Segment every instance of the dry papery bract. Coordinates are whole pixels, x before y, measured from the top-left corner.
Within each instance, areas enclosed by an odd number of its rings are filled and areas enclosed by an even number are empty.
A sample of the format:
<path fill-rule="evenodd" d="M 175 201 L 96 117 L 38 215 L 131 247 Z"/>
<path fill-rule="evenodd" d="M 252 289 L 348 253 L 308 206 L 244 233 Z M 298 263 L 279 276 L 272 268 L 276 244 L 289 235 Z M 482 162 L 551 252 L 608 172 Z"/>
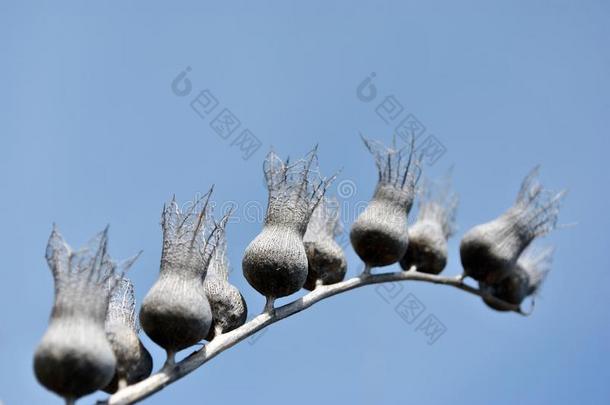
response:
<path fill-rule="evenodd" d="M 433 181 L 426 179 L 418 191 L 418 214 L 415 223 L 409 227 L 408 232 L 409 241 L 406 253 L 399 263 L 404 270 L 408 270 L 414 265 L 418 271 L 433 274 L 439 274 L 445 268 L 447 261 L 447 241 L 455 231 L 455 219 L 458 203 L 458 198 L 451 186 L 451 176 L 448 174 L 438 181 Z"/>
<path fill-rule="evenodd" d="M 111 294 L 106 317 L 105 328 L 107 336 L 117 361 L 115 373 L 113 379 L 103 390 L 109 393 L 113 393 L 120 389 L 138 382 L 146 378 L 151 374 L 153 365 L 152 357 L 139 338 L 139 323 L 136 313 L 136 307 L 134 287 L 130 280 L 125 277 L 120 277 L 117 286 Z"/>
<path fill-rule="evenodd" d="M 47 247 L 46 258 L 53 275 L 55 290 L 55 298 L 48 328 L 36 350 L 34 358 L 34 368 L 37 379 L 45 387 L 63 397 L 69 402 L 102 388 L 109 383 L 115 372 L 116 360 L 105 333 L 104 324 L 110 295 L 117 285 L 115 274 L 123 274 L 133 263 L 138 256 L 118 264 L 113 261 L 107 253 L 108 237 L 108 228 L 98 234 L 84 248 L 73 252 L 54 225 Z"/>
<path fill-rule="evenodd" d="M 507 272 L 513 269 L 520 255 L 535 238 L 546 234 L 555 228 L 557 221 L 560 205 L 565 192 L 554 193 L 543 188 L 537 179 L 539 168 L 535 167 L 526 177 L 523 181 L 515 203 L 505 212 L 493 221 L 477 226 L 468 231 L 463 238 L 460 245 L 460 255 L 465 274 L 477 280 L 492 283 L 500 278 Z"/>
<path fill-rule="evenodd" d="M 181 209 L 174 198 L 164 206 L 161 223 L 163 234 L 163 243 L 161 263 L 161 273 L 171 273 L 178 274 L 191 273 L 202 279 L 204 278 L 210 261 L 216 247 L 224 231 L 224 227 L 228 218 L 228 213 L 219 222 L 215 221 L 212 215 L 212 209 L 210 200 L 213 190 L 213 186 L 207 193 L 189 202 Z"/>
<path fill-rule="evenodd" d="M 181 210 L 174 199 L 164 207 L 162 216 L 163 244 L 160 275 L 157 281 L 144 298 L 140 315 L 142 327 L 148 336 L 168 352 L 168 363 L 173 363 L 175 352 L 191 346 L 199 342 L 207 336 L 212 323 L 212 314 L 203 284 L 211 258 L 223 233 L 229 213 L 217 222 L 212 218 L 210 200 L 212 189 L 203 196 L 195 200 L 188 208 Z"/>
<path fill-rule="evenodd" d="M 267 298 L 267 309 L 271 308 L 275 298 L 291 295 L 301 289 L 306 281 L 308 264 L 303 239 L 311 214 L 322 198 L 326 190 L 335 177 L 323 178 L 318 172 L 317 146 L 303 158 L 291 163 L 289 159 L 283 161 L 274 152 L 270 152 L 265 160 L 263 167 L 269 193 L 269 198 L 264 227 L 260 234 L 250 243 L 245 252 L 242 264 L 244 275 L 250 285 Z"/>
<path fill-rule="evenodd" d="M 212 313 L 213 323 L 206 340 L 211 340 L 215 337 L 235 329 L 244 324 L 247 318 L 247 305 L 243 296 L 235 286 L 229 283 L 229 277 L 230 269 L 227 254 L 227 246 L 225 234 L 221 238 L 210 263 L 204 283 L 204 288 L 210 304 Z"/>
<path fill-rule="evenodd" d="M 385 266 L 398 262 L 405 254 L 408 242 L 407 216 L 411 208 L 415 193 L 415 187 L 420 175 L 420 158 L 416 156 L 413 142 L 397 148 L 395 138 L 392 146 L 387 147 L 379 142 L 363 138 L 366 147 L 374 157 L 379 176 L 378 182 L 373 196 L 366 208 L 358 217 L 351 228 L 350 237 L 354 249 L 360 258 L 365 262 L 367 271 L 372 267 Z"/>
<path fill-rule="evenodd" d="M 108 308 L 105 321 L 106 325 L 120 324 L 128 327 L 136 332 L 139 332 L 139 325 L 136 311 L 136 307 L 134 287 L 132 283 L 127 277 L 123 276 L 124 277 L 117 277 L 118 281 L 112 280 L 108 280 L 112 283 L 117 285 L 112 291 L 110 296 Z"/>
<path fill-rule="evenodd" d="M 308 260 L 308 273 L 304 288 L 311 291 L 318 285 L 324 285 L 336 283 L 344 279 L 347 269 L 347 261 L 343 250 L 334 239 L 344 231 L 340 218 L 340 212 L 339 203 L 336 198 L 330 198 L 324 197 L 314 211 L 310 219 L 304 238 L 304 245 Z"/>
<path fill-rule="evenodd" d="M 306 230 L 308 222 L 313 211 L 324 195 L 328 187 L 335 177 L 325 178 L 319 173 L 317 150 L 317 146 L 303 158 L 291 163 L 289 158 L 284 161 L 273 151 L 268 154 L 264 162 L 263 168 L 268 191 L 268 205 L 265 220 L 265 225 L 286 225 L 303 234 Z"/>
<path fill-rule="evenodd" d="M 486 292 L 504 302 L 514 305 L 520 305 L 526 297 L 536 295 L 550 270 L 552 261 L 553 249 L 552 247 L 541 249 L 530 246 L 521 254 L 514 268 L 493 284 L 488 284 L 482 281 L 478 283 L 481 290 Z M 510 309 L 506 306 L 483 297 L 483 301 L 492 308 L 501 311 L 506 311 Z"/>

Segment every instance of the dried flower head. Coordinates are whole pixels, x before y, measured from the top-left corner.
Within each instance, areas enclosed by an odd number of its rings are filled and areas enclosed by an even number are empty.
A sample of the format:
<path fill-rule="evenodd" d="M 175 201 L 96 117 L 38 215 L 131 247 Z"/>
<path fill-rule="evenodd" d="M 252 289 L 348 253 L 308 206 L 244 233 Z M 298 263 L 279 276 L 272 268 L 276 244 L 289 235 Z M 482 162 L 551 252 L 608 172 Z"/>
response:
<path fill-rule="evenodd" d="M 202 196 L 186 204 L 185 208 L 181 209 L 174 198 L 164 206 L 161 223 L 163 234 L 163 246 L 161 262 L 161 272 L 189 272 L 195 274 L 203 279 L 214 251 L 222 234 L 226 217 L 217 224 L 211 214 L 210 199 L 214 187 Z"/>
<path fill-rule="evenodd" d="M 448 175 L 438 182 L 425 181 L 419 192 L 419 210 L 416 222 L 408 229 L 409 241 L 406 253 L 399 263 L 404 270 L 409 270 L 412 266 L 416 266 L 417 271 L 434 274 L 438 274 L 446 267 L 447 257 L 447 241 L 455 230 L 455 215 L 458 203 L 457 195 L 452 190 L 450 176 Z"/>
<path fill-rule="evenodd" d="M 343 229 L 340 219 L 340 211 L 338 201 L 334 198 L 328 198 L 324 197 L 314 211 L 307 228 L 304 238 L 304 243 L 308 261 L 308 273 L 304 289 L 313 290 L 317 284 L 332 284 L 341 281 L 344 277 L 347 270 L 347 261 L 342 248 L 338 244 L 334 239 L 342 233 Z"/>
<path fill-rule="evenodd" d="M 210 264 L 207 275 L 204 282 L 205 291 L 211 306 L 213 321 L 207 340 L 211 340 L 216 336 L 228 332 L 237 328 L 244 324 L 247 318 L 247 305 L 244 298 L 237 288 L 229 283 L 229 264 L 227 254 L 227 248 L 226 239 L 222 237 Z"/>
<path fill-rule="evenodd" d="M 185 210 L 181 210 L 174 199 L 164 207 L 162 218 L 163 242 L 160 277 L 143 300 L 140 316 L 142 327 L 149 337 L 168 351 L 168 361 L 172 362 L 175 352 L 191 346 L 205 338 L 209 331 L 212 321 L 211 309 L 203 286 L 203 282 L 212 256 L 222 236 L 228 218 L 226 214 L 218 223 L 211 216 L 210 200 L 212 189 L 202 197 L 197 199 Z"/>
<path fill-rule="evenodd" d="M 269 194 L 267 213 L 264 224 L 277 225 L 285 225 L 296 228 L 299 232 L 304 233 L 311 214 L 322 198 L 329 184 L 334 180 L 334 176 L 330 178 L 322 178 L 318 167 L 317 146 L 303 158 L 293 163 L 288 158 L 284 162 L 273 150 L 267 155 L 263 167 Z"/>
<path fill-rule="evenodd" d="M 478 282 L 481 289 L 496 298 L 511 305 L 520 305 L 526 297 L 536 295 L 550 270 L 552 260 L 553 248 L 540 249 L 536 249 L 529 247 L 522 253 L 513 269 L 502 276 L 502 278 L 491 284 L 483 282 Z M 509 307 L 483 297 L 483 301 L 492 308 L 501 311 L 509 310 Z"/>
<path fill-rule="evenodd" d="M 39 382 L 50 390 L 69 400 L 74 400 L 106 386 L 112 378 L 115 369 L 116 359 L 108 342 L 104 330 L 104 323 L 110 295 L 116 287 L 114 275 L 125 271 L 134 263 L 135 257 L 120 264 L 113 262 L 107 251 L 108 238 L 106 229 L 91 240 L 87 246 L 74 252 L 54 227 L 47 247 L 46 258 L 53 275 L 55 287 L 55 297 L 49 327 L 36 350 L 34 358 L 34 371 Z"/>
<path fill-rule="evenodd" d="M 366 147 L 373 156 L 378 170 L 378 185 L 389 185 L 394 189 L 406 192 L 399 203 L 409 207 L 412 203 L 414 197 L 415 187 L 421 174 L 420 159 L 415 155 L 414 140 L 413 138 L 410 143 L 400 147 L 396 143 L 396 139 L 394 136 L 392 144 L 389 148 L 377 140 L 368 139 L 362 136 L 362 139 Z"/>
<path fill-rule="evenodd" d="M 449 239 L 456 231 L 455 220 L 459 199 L 456 193 L 453 191 L 451 181 L 451 174 L 448 174 L 438 181 L 425 180 L 419 192 L 418 211 L 417 222 L 433 222 L 439 224 L 446 239 Z"/>
<path fill-rule="evenodd" d="M 268 155 L 263 166 L 269 192 L 269 202 L 263 230 L 247 247 L 242 264 L 245 277 L 252 286 L 271 301 L 276 298 L 289 295 L 299 290 L 303 285 L 307 276 L 307 258 L 303 244 L 303 238 L 310 216 L 334 178 L 322 178 L 318 172 L 317 146 L 302 159 L 290 164 L 290 160 L 282 161 L 273 151 Z"/>
<path fill-rule="evenodd" d="M 411 208 L 415 192 L 415 187 L 420 174 L 420 159 L 415 156 L 414 143 L 398 148 L 395 139 L 391 147 L 387 147 L 378 142 L 363 138 L 366 147 L 373 154 L 378 171 L 379 177 L 373 197 L 367 207 L 357 219 L 351 229 L 350 238 L 355 251 L 359 256 L 369 267 L 390 265 L 400 260 L 406 252 L 408 240 L 407 221 L 407 216 Z"/>
<path fill-rule="evenodd" d="M 105 325 L 106 333 L 117 361 L 115 373 L 111 382 L 103 390 L 111 394 L 124 387 L 138 382 L 149 376 L 152 371 L 152 358 L 149 352 L 143 345 L 138 337 L 139 327 L 136 310 L 134 287 L 130 280 L 125 277 L 121 277 L 110 298 Z"/>
<path fill-rule="evenodd" d="M 566 192 L 553 193 L 543 188 L 537 179 L 539 169 L 537 166 L 527 175 L 522 184 L 515 203 L 503 214 L 495 220 L 475 227 L 468 231 L 461 241 L 460 248 L 461 259 L 465 274 L 477 280 L 492 283 L 514 267 L 519 256 L 535 238 L 546 234 L 556 227 L 560 203 Z"/>

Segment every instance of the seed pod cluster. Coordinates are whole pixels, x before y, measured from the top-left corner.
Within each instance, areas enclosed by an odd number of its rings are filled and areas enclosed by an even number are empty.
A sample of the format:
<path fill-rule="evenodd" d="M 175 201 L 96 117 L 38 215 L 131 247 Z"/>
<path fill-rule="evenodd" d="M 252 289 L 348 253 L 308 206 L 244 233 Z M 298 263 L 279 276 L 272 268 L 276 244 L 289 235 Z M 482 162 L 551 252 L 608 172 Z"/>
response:
<path fill-rule="evenodd" d="M 135 259 L 129 260 L 120 265 L 112 261 L 107 252 L 107 229 L 100 233 L 84 248 L 73 252 L 54 226 L 47 247 L 46 258 L 53 275 L 55 288 L 55 296 L 49 326 L 35 352 L 34 359 L 34 369 L 36 377 L 43 386 L 63 397 L 69 402 L 107 386 L 115 373 L 116 359 L 104 329 L 104 324 L 110 295 L 116 286 L 114 273 L 127 271 Z"/>
<path fill-rule="evenodd" d="M 212 314 L 203 284 L 210 261 L 226 223 L 227 215 L 218 224 L 213 220 L 209 204 L 212 189 L 202 197 L 197 199 L 186 210 L 181 210 L 174 199 L 164 207 L 162 216 L 163 244 L 159 278 L 143 300 L 140 316 L 141 326 L 151 339 L 167 351 L 169 363 L 173 362 L 175 352 L 196 344 L 207 336 L 212 323 Z"/>
<path fill-rule="evenodd" d="M 405 256 L 401 259 L 400 264 L 404 270 L 409 270 L 413 266 L 420 272 L 438 274 L 445 268 L 447 261 L 447 241 L 455 231 L 455 215 L 458 203 L 457 195 L 451 189 L 450 179 L 448 175 L 443 181 L 434 183 L 426 181 L 419 192 L 419 210 L 417 219 L 413 225 L 409 227 L 408 233 L 409 241 Z"/>
<path fill-rule="evenodd" d="M 552 258 L 553 249 L 549 248 L 542 250 L 537 250 L 530 247 L 524 251 L 518 260 L 514 268 L 493 284 L 488 284 L 484 282 L 479 282 L 480 289 L 485 292 L 498 299 L 509 304 L 516 305 L 520 305 L 526 297 L 535 295 L 539 290 L 550 269 Z M 505 311 L 510 309 L 496 301 L 483 297 L 483 301 L 492 308 L 499 311 Z"/>
<path fill-rule="evenodd" d="M 139 328 L 136 313 L 134 287 L 129 279 L 122 277 L 111 295 L 106 317 L 105 328 L 107 336 L 117 361 L 115 373 L 113 379 L 103 390 L 109 393 L 113 393 L 126 386 L 134 384 L 146 378 L 151 374 L 153 363 L 151 355 L 141 342 L 138 336 Z"/>
<path fill-rule="evenodd" d="M 245 299 L 237 288 L 229 283 L 229 264 L 227 254 L 227 247 L 226 240 L 223 235 L 211 261 L 208 270 L 204 283 L 205 292 L 211 307 L 213 322 L 206 340 L 211 340 L 216 336 L 228 332 L 237 328 L 244 324 L 247 318 L 247 305 Z"/>
<path fill-rule="evenodd" d="M 326 189 L 334 177 L 327 179 L 321 178 L 318 171 L 317 147 L 304 158 L 291 164 L 289 160 L 283 161 L 273 152 L 268 154 L 263 167 L 269 195 L 268 205 L 263 230 L 247 247 L 242 263 L 244 276 L 253 288 L 267 297 L 267 303 L 273 302 L 275 298 L 287 296 L 296 292 L 303 287 L 307 277 L 308 263 L 303 240 L 311 214 L 323 196 Z"/>
<path fill-rule="evenodd" d="M 366 147 L 374 156 L 379 176 L 378 182 L 373 196 L 368 205 L 355 221 L 350 232 L 350 239 L 355 251 L 368 267 L 386 266 L 397 262 L 405 255 L 408 243 L 407 216 L 411 208 L 415 193 L 415 186 L 419 177 L 419 160 L 414 155 L 414 148 L 412 143 L 401 148 L 396 148 L 396 142 L 390 147 L 386 147 L 379 142 L 363 138 Z"/>
<path fill-rule="evenodd" d="M 339 282 L 343 280 L 347 270 L 347 261 L 343 250 L 336 241 L 335 238 L 341 234 L 343 229 L 340 220 L 340 214 L 338 201 L 334 198 L 328 198 L 324 197 L 320 202 L 314 211 L 309 222 L 304 238 L 304 244 L 308 262 L 308 273 L 304 288 L 308 290 L 313 290 L 319 284 L 325 285 Z"/>
<path fill-rule="evenodd" d="M 493 221 L 476 226 L 466 233 L 461 241 L 460 248 L 461 261 L 464 269 L 464 274 L 476 280 L 492 284 L 514 268 L 519 257 L 535 238 L 546 234 L 555 228 L 559 211 L 559 206 L 565 192 L 553 193 L 544 189 L 537 180 L 538 166 L 527 175 L 522 184 L 515 203 L 504 213 Z"/>

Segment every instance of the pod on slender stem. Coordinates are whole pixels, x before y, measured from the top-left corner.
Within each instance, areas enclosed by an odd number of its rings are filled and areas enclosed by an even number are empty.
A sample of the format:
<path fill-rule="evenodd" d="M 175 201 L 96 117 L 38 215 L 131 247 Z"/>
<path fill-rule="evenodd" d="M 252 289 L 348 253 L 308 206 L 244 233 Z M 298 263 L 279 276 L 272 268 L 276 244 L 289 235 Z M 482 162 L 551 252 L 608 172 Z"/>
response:
<path fill-rule="evenodd" d="M 185 211 L 181 210 L 174 199 L 164 207 L 162 218 L 163 246 L 159 278 L 143 300 L 140 316 L 141 326 L 151 339 L 166 350 L 169 364 L 173 364 L 175 353 L 197 343 L 206 337 L 212 323 L 212 314 L 203 284 L 210 260 L 226 223 L 227 215 L 218 224 L 212 218 L 209 205 L 212 189 L 202 197 L 197 199 Z"/>
<path fill-rule="evenodd" d="M 308 265 L 303 239 L 311 215 L 334 176 L 329 179 L 321 178 L 318 172 L 317 147 L 304 158 L 293 163 L 283 161 L 273 152 L 269 153 L 264 163 L 264 171 L 269 193 L 269 200 L 263 230 L 247 247 L 242 263 L 244 275 L 250 285 L 267 298 L 266 310 L 272 310 L 275 298 L 287 296 L 296 292 L 303 287 L 307 277 Z"/>
<path fill-rule="evenodd" d="M 368 205 L 355 221 L 350 232 L 350 239 L 355 251 L 364 262 L 368 271 L 371 267 L 386 266 L 398 262 L 405 254 L 408 242 L 407 217 L 412 205 L 415 193 L 415 186 L 420 175 L 419 160 L 414 155 L 414 144 L 407 145 L 401 148 L 397 148 L 394 141 L 392 147 L 386 147 L 378 142 L 363 138 L 365 145 L 374 156 L 379 175 L 378 182 L 373 196 Z"/>
<path fill-rule="evenodd" d="M 408 229 L 409 242 L 405 256 L 401 259 L 400 264 L 404 270 L 408 270 L 414 265 L 417 271 L 432 274 L 440 274 L 447 264 L 447 241 L 453 234 L 455 230 L 455 215 L 458 203 L 457 195 L 451 189 L 450 175 L 448 175 L 441 181 L 433 183 L 427 180 L 419 192 L 419 200 L 418 204 L 419 210 L 416 222 Z"/>
<path fill-rule="evenodd" d="M 131 266 L 135 258 L 120 264 L 113 262 L 107 252 L 107 229 L 100 233 L 84 248 L 73 252 L 54 226 L 47 247 L 46 258 L 53 275 L 55 287 L 55 296 L 49 326 L 35 352 L 34 359 L 34 372 L 39 382 L 48 389 L 65 398 L 67 403 L 72 403 L 77 399 L 104 387 L 109 383 L 115 372 L 116 360 L 104 330 L 104 323 L 110 295 L 115 286 L 114 275 L 117 271 L 124 272 Z"/>
<path fill-rule="evenodd" d="M 210 263 L 204 283 L 205 292 L 211 307 L 213 322 L 206 340 L 211 340 L 215 337 L 235 329 L 244 324 L 247 318 L 247 305 L 243 296 L 237 288 L 229 283 L 229 264 L 227 254 L 227 245 L 224 233 Z"/>
<path fill-rule="evenodd" d="M 560 203 L 566 192 L 553 193 L 543 188 L 537 180 L 539 168 L 535 167 L 526 177 L 523 181 L 515 203 L 507 211 L 497 218 L 487 223 L 476 226 L 466 233 L 460 244 L 460 255 L 465 275 L 490 284 L 503 277 L 505 273 L 513 269 L 519 257 L 535 238 L 546 234 L 555 228 L 559 211 Z"/>
<path fill-rule="evenodd" d="M 481 290 L 486 292 L 496 298 L 512 305 L 520 305 L 526 297 L 536 295 L 550 270 L 551 263 L 552 259 L 553 249 L 549 248 L 542 250 L 533 249 L 530 247 L 523 252 L 512 270 L 503 275 L 504 276 L 490 285 L 480 280 L 479 285 Z M 490 307 L 499 311 L 508 311 L 510 308 L 500 305 L 497 301 L 488 299 L 483 296 L 483 301 Z"/>
<path fill-rule="evenodd" d="M 324 285 L 336 283 L 342 281 L 347 271 L 347 261 L 343 250 L 334 239 L 342 233 L 342 225 L 340 221 L 340 214 L 338 201 L 334 198 L 328 198 L 324 197 L 314 211 L 308 225 L 304 238 L 304 243 L 308 261 L 308 273 L 304 288 L 311 291 L 318 285 Z"/>
<path fill-rule="evenodd" d="M 135 297 L 133 284 L 127 277 L 121 277 L 110 298 L 105 325 L 106 334 L 116 358 L 117 362 L 115 373 L 110 383 L 104 388 L 105 392 L 112 393 L 129 385 L 134 384 L 148 377 L 152 373 L 153 361 L 151 355 L 141 342 L 138 336 L 139 328 L 135 307 Z"/>

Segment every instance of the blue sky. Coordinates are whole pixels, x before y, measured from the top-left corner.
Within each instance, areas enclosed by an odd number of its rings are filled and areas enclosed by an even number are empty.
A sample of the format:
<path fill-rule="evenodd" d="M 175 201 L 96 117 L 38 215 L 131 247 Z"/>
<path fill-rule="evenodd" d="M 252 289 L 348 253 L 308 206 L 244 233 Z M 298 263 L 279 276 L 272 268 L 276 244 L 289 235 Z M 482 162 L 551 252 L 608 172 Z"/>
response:
<path fill-rule="evenodd" d="M 560 221 L 578 225 L 557 231 L 539 244 L 556 246 L 554 266 L 531 318 L 494 312 L 473 296 L 442 286 L 404 284 L 395 300 L 414 295 L 426 308 L 421 318 L 408 325 L 395 311 L 396 302 L 373 287 L 335 297 L 269 328 L 254 344 L 242 343 L 149 400 L 147 404 L 186 403 L 310 404 L 353 403 L 483 404 L 610 403 L 610 347 L 608 230 L 610 226 L 607 158 L 610 117 L 610 53 L 608 49 L 610 7 L 604 1 L 424 2 L 178 2 L 168 7 L 151 1 L 93 5 L 25 1 L 0 4 L 0 80 L 4 95 L 0 100 L 0 179 L 2 222 L 0 288 L 0 399 L 7 404 L 60 404 L 60 399 L 37 385 L 32 372 L 32 352 L 45 330 L 52 302 L 52 278 L 44 260 L 44 247 L 54 221 L 70 244 L 77 246 L 110 223 L 110 253 L 118 259 L 145 250 L 131 272 L 139 302 L 157 278 L 161 240 L 159 221 L 162 204 L 174 194 L 183 202 L 215 185 L 215 201 L 238 203 L 238 220 L 228 226 L 229 253 L 234 269 L 230 279 L 244 294 L 253 313 L 261 309 L 264 301 L 247 283 L 239 271 L 243 250 L 262 228 L 260 223 L 247 220 L 244 209 L 249 201 L 265 203 L 261 161 L 271 146 L 281 155 L 301 156 L 318 142 L 323 173 L 343 169 L 337 183 L 353 186 L 347 206 L 369 199 L 377 177 L 372 160 L 359 139 L 360 132 L 389 142 L 395 125 L 382 121 L 375 108 L 390 95 L 403 107 L 401 119 L 411 113 L 447 150 L 426 172 L 435 177 L 454 164 L 454 183 L 461 199 L 457 219 L 460 230 L 451 242 L 447 275 L 460 273 L 457 245 L 464 231 L 501 213 L 514 200 L 521 178 L 536 164 L 542 164 L 541 180 L 552 189 L 569 188 Z M 216 114 L 227 107 L 241 123 L 225 140 L 209 125 Z M 188 104 L 206 88 L 219 103 L 210 116 L 199 117 Z M 443 323 L 447 331 L 431 346 L 417 326 L 429 314 Z M 245 128 L 262 143 L 248 160 L 234 142 Z M 366 103 L 355 95 L 359 83 L 374 71 L 377 99 Z M 191 94 L 177 97 L 170 84 L 188 65 Z M 348 247 L 350 277 L 361 268 L 355 255 Z M 144 337 L 159 367 L 163 353 Z"/>

